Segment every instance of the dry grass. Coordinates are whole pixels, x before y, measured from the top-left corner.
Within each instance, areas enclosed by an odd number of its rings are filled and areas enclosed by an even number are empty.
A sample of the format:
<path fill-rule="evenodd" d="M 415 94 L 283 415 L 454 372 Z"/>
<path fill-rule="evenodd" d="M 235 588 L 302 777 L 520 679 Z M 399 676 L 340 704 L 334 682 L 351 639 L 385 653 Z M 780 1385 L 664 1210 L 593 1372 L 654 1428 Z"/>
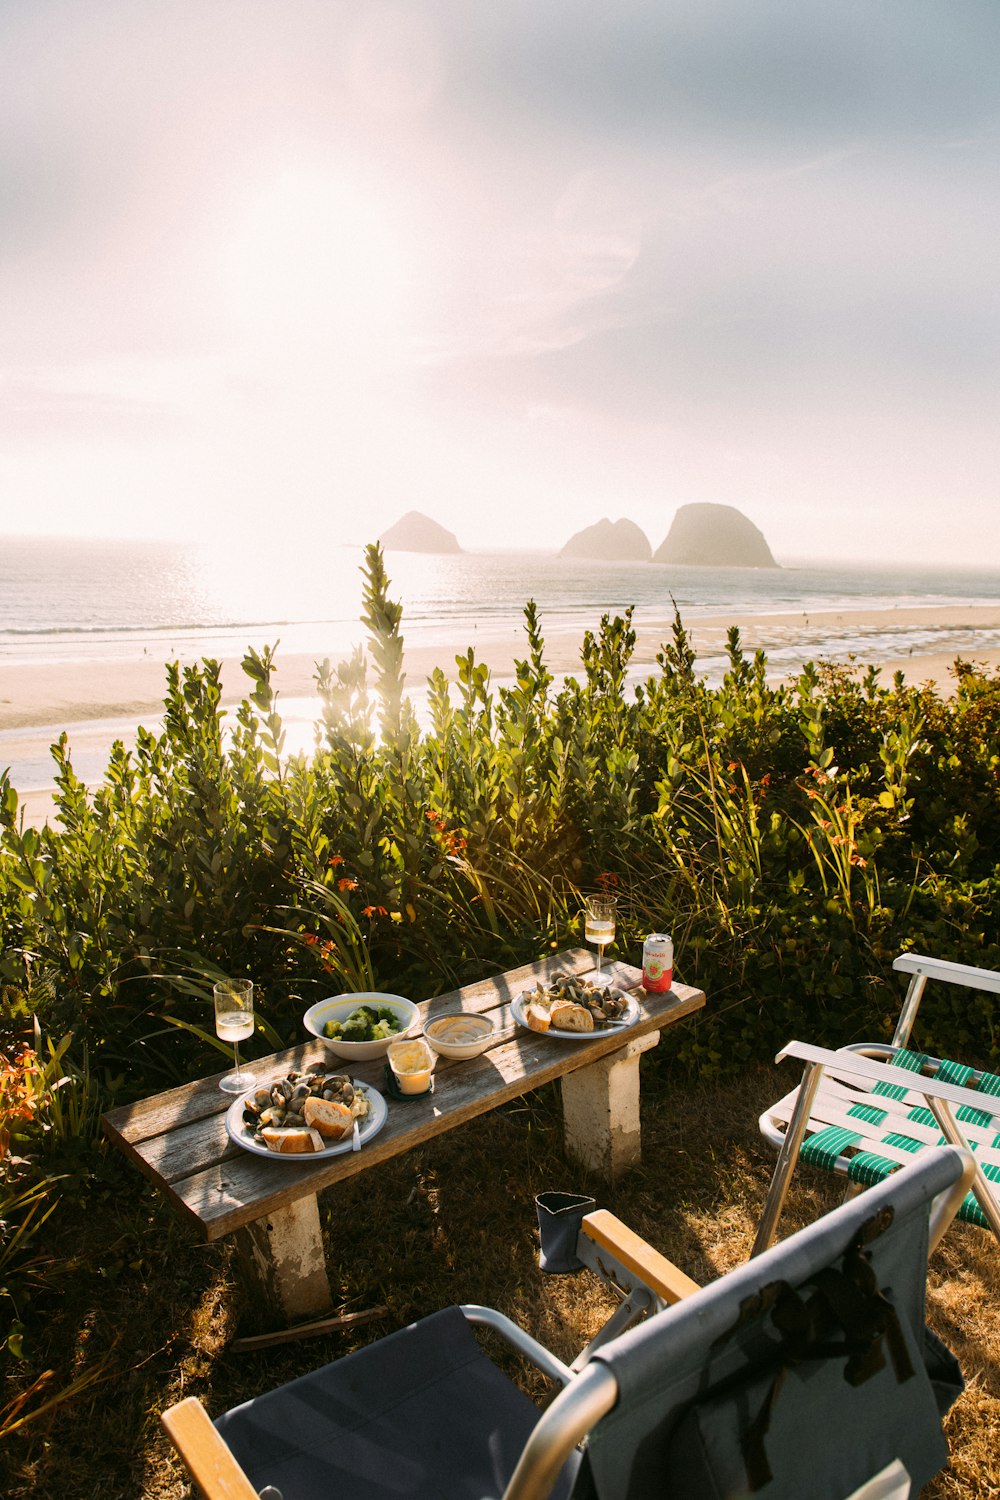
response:
<path fill-rule="evenodd" d="M 563 1356 L 573 1355 L 611 1311 L 602 1287 L 587 1277 L 545 1278 L 537 1271 L 533 1196 L 548 1187 L 587 1189 L 698 1280 L 709 1280 L 742 1261 L 748 1253 L 772 1164 L 756 1133 L 756 1116 L 778 1087 L 773 1071 L 761 1068 L 732 1085 L 694 1088 L 647 1072 L 643 1085 L 644 1165 L 612 1191 L 583 1180 L 562 1156 L 559 1094 L 547 1090 L 461 1130 L 333 1193 L 325 1203 L 331 1279 L 340 1287 L 344 1311 L 386 1302 L 387 1320 L 358 1330 L 354 1342 L 366 1342 L 449 1301 L 480 1301 L 502 1308 Z M 34 1308 L 30 1370 L 7 1371 L 5 1399 L 52 1366 L 61 1383 L 107 1359 L 106 1378 L 57 1411 L 8 1438 L 0 1450 L 6 1497 L 39 1500 L 178 1500 L 188 1493 L 183 1474 L 158 1427 L 158 1412 L 184 1395 L 198 1394 L 213 1413 L 354 1347 L 344 1333 L 257 1354 L 235 1355 L 228 1348 L 234 1335 L 267 1327 L 260 1310 L 245 1303 L 229 1249 L 197 1245 L 126 1165 L 113 1161 L 105 1197 L 85 1217 L 63 1214 L 58 1244 L 60 1294 Z M 925 1493 L 937 1500 L 1000 1495 L 1000 1256 L 989 1234 L 955 1225 L 932 1263 L 929 1321 L 960 1356 L 968 1386 L 947 1420 L 952 1464 Z M 803 1170 L 793 1190 L 783 1234 L 840 1200 L 834 1184 Z"/>

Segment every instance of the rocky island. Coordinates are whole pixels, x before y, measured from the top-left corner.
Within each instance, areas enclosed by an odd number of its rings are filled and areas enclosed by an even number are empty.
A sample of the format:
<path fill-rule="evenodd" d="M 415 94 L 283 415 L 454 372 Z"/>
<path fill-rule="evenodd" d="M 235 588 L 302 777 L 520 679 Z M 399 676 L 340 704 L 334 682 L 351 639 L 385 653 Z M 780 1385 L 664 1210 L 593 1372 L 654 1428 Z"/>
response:
<path fill-rule="evenodd" d="M 735 507 L 713 503 L 692 503 L 679 507 L 666 538 L 652 558 L 655 563 L 712 567 L 777 568 L 777 564 L 761 531 Z"/>
<path fill-rule="evenodd" d="M 573 535 L 561 550 L 559 556 L 571 559 L 591 559 L 603 561 L 651 561 L 652 549 L 646 536 L 634 522 L 624 518 L 613 523 L 606 517 L 598 522 Z"/>
<path fill-rule="evenodd" d="M 384 549 L 436 554 L 457 554 L 463 551 L 455 535 L 421 512 L 413 510 L 407 513 L 381 535 L 379 541 Z"/>

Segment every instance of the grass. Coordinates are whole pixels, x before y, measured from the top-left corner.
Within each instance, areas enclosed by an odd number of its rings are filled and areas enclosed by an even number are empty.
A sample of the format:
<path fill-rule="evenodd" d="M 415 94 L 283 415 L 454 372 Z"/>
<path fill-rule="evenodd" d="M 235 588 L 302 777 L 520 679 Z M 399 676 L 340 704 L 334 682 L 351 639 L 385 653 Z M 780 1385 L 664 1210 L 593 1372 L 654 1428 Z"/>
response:
<path fill-rule="evenodd" d="M 502 1308 L 565 1358 L 572 1356 L 610 1313 L 610 1301 L 591 1277 L 545 1278 L 537 1269 L 533 1196 L 546 1188 L 587 1189 L 699 1281 L 707 1281 L 740 1263 L 748 1253 L 773 1164 L 755 1129 L 757 1114 L 791 1079 L 765 1067 L 745 1073 L 737 1084 L 694 1087 L 648 1067 L 643 1084 L 644 1164 L 612 1191 L 586 1178 L 563 1158 L 558 1090 L 545 1089 L 333 1191 L 322 1201 L 331 1275 L 346 1312 L 386 1303 L 388 1317 L 358 1330 L 250 1354 L 232 1353 L 233 1336 L 268 1328 L 263 1309 L 247 1303 L 230 1246 L 202 1246 L 122 1159 L 108 1158 L 102 1197 L 85 1214 L 66 1205 L 54 1216 L 46 1242 L 57 1273 L 51 1290 L 32 1305 L 25 1364 L 7 1364 L 0 1408 L 52 1368 L 51 1391 L 94 1371 L 98 1379 L 67 1402 L 0 1440 L 4 1495 L 42 1500 L 180 1500 L 189 1493 L 184 1474 L 157 1424 L 160 1410 L 186 1395 L 199 1395 L 213 1414 L 451 1301 L 482 1301 Z M 929 1301 L 930 1324 L 957 1351 L 968 1386 L 947 1420 L 951 1465 L 924 1493 L 936 1500 L 1000 1495 L 1000 1257 L 991 1235 L 955 1224 L 932 1262 Z M 782 1228 L 784 1234 L 835 1205 L 840 1193 L 830 1180 L 804 1169 L 798 1176 Z M 532 1374 L 520 1367 L 517 1375 L 533 1390 Z"/>

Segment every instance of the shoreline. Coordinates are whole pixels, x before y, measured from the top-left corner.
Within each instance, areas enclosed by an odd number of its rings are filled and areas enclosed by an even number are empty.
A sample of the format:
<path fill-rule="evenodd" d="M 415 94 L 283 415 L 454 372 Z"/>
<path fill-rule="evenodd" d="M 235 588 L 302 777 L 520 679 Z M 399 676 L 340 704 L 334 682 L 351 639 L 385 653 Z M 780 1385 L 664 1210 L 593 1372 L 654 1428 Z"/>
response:
<path fill-rule="evenodd" d="M 698 670 L 713 680 L 724 672 L 727 632 L 736 624 L 747 656 L 762 648 L 768 654 L 769 676 L 774 682 L 794 674 L 806 660 L 851 662 L 859 668 L 877 665 L 887 685 L 898 670 L 913 686 L 932 682 L 943 697 L 955 691 L 951 669 L 958 656 L 993 671 L 1000 667 L 1000 606 L 945 605 L 870 610 L 717 615 L 687 618 L 683 624 L 697 656 Z M 103 765 L 114 738 L 128 739 L 140 723 L 155 729 L 162 713 L 166 682 L 165 663 L 152 658 L 90 662 L 56 662 L 0 666 L 0 769 L 9 764 L 26 822 L 38 827 L 52 811 L 52 785 L 37 774 L 24 791 L 18 784 L 16 765 L 46 765 L 49 747 L 64 729 L 74 751 L 83 744 L 92 758 L 104 747 Z M 417 697 L 436 666 L 453 682 L 457 677 L 456 654 L 473 646 L 476 662 L 486 664 L 496 684 L 512 678 L 515 661 L 528 653 L 521 619 L 506 625 L 477 624 L 470 639 L 449 642 L 447 626 L 404 631 L 404 665 L 408 690 Z M 316 656 L 307 653 L 278 651 L 273 679 L 280 711 L 304 733 L 314 721 Z M 578 622 L 543 622 L 546 664 L 556 677 L 579 672 L 583 629 Z M 673 614 L 635 622 L 637 638 L 632 661 L 633 674 L 654 669 L 656 655 L 671 638 Z M 242 654 L 222 659 L 223 707 L 237 704 L 252 686 L 240 667 Z M 201 652 L 177 655 L 182 667 L 201 660 Z"/>
<path fill-rule="evenodd" d="M 1000 606 L 921 606 L 876 610 L 717 615 L 683 621 L 700 662 L 724 654 L 728 629 L 738 625 L 746 652 L 764 649 L 770 657 L 791 645 L 800 659 L 842 660 L 882 643 L 871 661 L 883 667 L 913 669 L 922 663 L 932 676 L 946 671 L 958 655 L 994 663 L 1000 656 Z M 101 720 L 160 715 L 166 684 L 165 663 L 149 657 L 140 659 L 0 665 L 0 734 Z M 457 652 L 472 646 L 478 663 L 485 663 L 494 677 L 511 677 L 515 659 L 526 654 L 526 639 L 520 620 L 516 626 L 476 626 L 472 641 L 448 643 L 442 627 L 404 632 L 404 666 L 409 687 L 420 686 L 438 665 L 455 681 Z M 273 681 L 282 698 L 315 698 L 316 657 L 310 653 L 278 650 Z M 543 623 L 546 662 L 552 673 L 565 674 L 579 670 L 583 630 L 578 623 Z M 635 623 L 637 638 L 633 667 L 654 666 L 656 654 L 672 634 L 672 614 Z M 251 684 L 240 668 L 241 655 L 221 658 L 224 704 L 237 703 Z M 891 652 L 892 634 L 931 636 L 906 652 Z M 935 634 L 962 637 L 957 650 L 943 649 L 931 639 Z M 201 652 L 190 650 L 175 656 L 183 667 L 201 661 Z M 979 648 L 974 637 L 983 631 L 995 639 Z"/>

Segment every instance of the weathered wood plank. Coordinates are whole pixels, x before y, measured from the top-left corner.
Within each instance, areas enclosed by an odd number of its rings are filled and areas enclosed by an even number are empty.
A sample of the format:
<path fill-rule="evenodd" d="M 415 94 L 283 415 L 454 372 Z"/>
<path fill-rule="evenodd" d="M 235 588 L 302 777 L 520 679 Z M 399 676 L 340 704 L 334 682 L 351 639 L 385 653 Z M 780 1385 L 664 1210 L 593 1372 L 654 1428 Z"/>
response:
<path fill-rule="evenodd" d="M 231 1100 L 220 1092 L 218 1083 L 228 1068 L 219 1073 L 109 1111 L 102 1119 L 106 1135 L 123 1149 L 225 1113 Z M 522 967 L 507 974 L 481 981 L 422 1003 L 420 1007 L 422 1021 L 455 1010 L 485 1013 L 500 1008 L 495 1020 L 498 1031 L 508 1030 L 515 1024 L 509 1010 L 510 1004 L 521 992 L 558 969 L 578 973 L 593 969 L 594 955 L 586 949 L 576 949 Z M 303 1070 L 316 1061 L 331 1061 L 321 1043 L 312 1038 L 298 1047 L 246 1064 L 261 1078 L 275 1079 L 294 1069 Z M 636 985 L 638 971 L 621 964 L 620 987 L 630 989 Z M 349 1066 L 333 1059 L 334 1066 Z M 374 1084 L 375 1076 L 365 1080 Z"/>
<path fill-rule="evenodd" d="M 111 1112 L 103 1122 L 107 1134 L 210 1241 L 391 1158 L 524 1093 L 617 1052 L 632 1038 L 656 1031 L 705 1005 L 701 991 L 679 986 L 665 996 L 646 996 L 639 986 L 641 973 L 627 964 L 610 965 L 610 981 L 638 996 L 642 1018 L 629 1031 L 598 1034 L 582 1042 L 551 1038 L 515 1027 L 509 1005 L 522 991 L 555 972 L 591 973 L 595 956 L 587 949 L 575 949 L 427 1001 L 421 1008 L 424 1019 L 455 1009 L 490 1013 L 499 1031 L 490 1049 L 473 1061 L 438 1060 L 433 1095 L 398 1105 L 392 1101 L 385 1127 L 360 1151 L 313 1164 L 267 1159 L 242 1151 L 227 1139 L 223 1119 L 232 1099 L 218 1091 L 218 1075 Z M 297 1048 L 252 1063 L 261 1081 L 271 1080 L 326 1056 L 320 1044 L 313 1040 Z M 353 1075 L 377 1088 L 383 1080 L 380 1060 L 350 1068 Z"/>
<path fill-rule="evenodd" d="M 516 1039 L 491 1050 L 475 1061 L 439 1069 L 434 1095 L 392 1108 L 384 1129 L 357 1154 L 349 1153 L 315 1165 L 303 1166 L 260 1158 L 239 1151 L 191 1177 L 168 1185 L 169 1194 L 198 1224 L 207 1239 L 215 1239 L 277 1207 L 288 1204 L 306 1192 L 316 1192 L 405 1152 L 534 1088 L 592 1064 L 596 1059 L 592 1045 L 556 1041 L 521 1031 Z M 673 1019 L 700 1007 L 700 999 L 682 999 L 674 1009 Z M 602 1054 L 612 1054 L 619 1049 L 606 1043 L 600 1044 Z M 655 1017 L 644 1026 L 642 1031 L 659 1030 Z M 629 1031 L 630 1038 L 641 1034 L 638 1026 Z"/>
<path fill-rule="evenodd" d="M 229 1068 L 223 1068 L 216 1075 L 182 1084 L 159 1095 L 111 1110 L 102 1118 L 106 1134 L 117 1143 L 136 1143 L 178 1128 L 182 1122 L 190 1122 L 216 1115 L 231 1102 L 220 1094 L 219 1081 Z M 424 1021 L 452 1010 L 489 1011 L 500 1005 L 508 1005 L 533 983 L 560 969 L 579 975 L 594 967 L 594 955 L 584 948 L 572 948 L 560 954 L 464 987 L 422 1003 L 420 1008 Z M 282 1077 L 283 1073 L 328 1059 L 324 1047 L 313 1038 L 299 1046 L 246 1065 L 259 1073 L 267 1067 L 268 1077 Z M 621 986 L 632 989 L 639 971 L 622 964 Z M 504 1025 L 514 1025 L 508 1016 Z"/>
<path fill-rule="evenodd" d="M 223 1069 L 217 1074 L 182 1085 L 158 1095 L 116 1108 L 103 1116 L 104 1133 L 117 1144 L 128 1141 L 134 1144 L 224 1112 L 234 1096 L 222 1094 L 218 1082 L 230 1069 Z M 303 1069 L 313 1062 L 326 1061 L 327 1055 L 319 1040 L 310 1037 L 308 1042 L 287 1051 L 245 1064 L 247 1070 L 259 1074 L 266 1066 L 269 1076 L 279 1076 L 280 1070 Z M 272 1071 L 272 1063 L 281 1065 Z"/>

